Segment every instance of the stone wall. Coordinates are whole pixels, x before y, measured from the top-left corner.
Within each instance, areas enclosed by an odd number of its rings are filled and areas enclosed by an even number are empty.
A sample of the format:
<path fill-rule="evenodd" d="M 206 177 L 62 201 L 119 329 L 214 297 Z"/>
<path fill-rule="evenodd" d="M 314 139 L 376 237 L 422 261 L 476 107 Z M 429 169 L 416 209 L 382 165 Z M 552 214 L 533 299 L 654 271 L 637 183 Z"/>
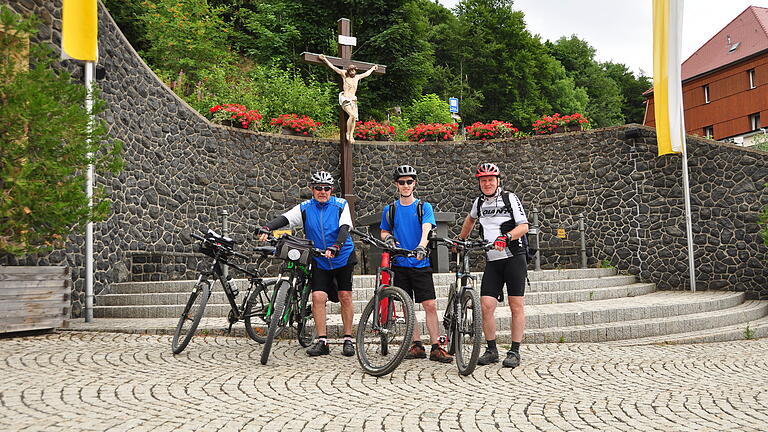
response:
<path fill-rule="evenodd" d="M 207 227 L 219 228 L 221 210 L 229 211 L 232 236 L 247 247 L 255 244 L 252 228 L 304 198 L 307 174 L 321 168 L 338 176 L 340 168 L 337 142 L 257 133 L 211 124 L 179 99 L 145 66 L 101 7 L 100 14 L 100 63 L 107 75 L 99 82 L 108 107 L 105 117 L 113 135 L 125 142 L 125 170 L 115 178 L 98 178 L 113 198 L 113 213 L 107 221 L 95 225 L 96 293 L 122 281 L 189 278 L 200 261 L 193 256 L 191 233 Z M 536 206 L 548 231 L 541 249 L 545 267 L 576 267 L 579 235 L 573 227 L 580 212 L 586 216 L 589 266 L 605 262 L 657 284 L 662 289 L 685 289 L 688 277 L 680 156 L 657 157 L 654 129 L 633 125 L 614 128 L 505 141 L 434 144 L 392 143 L 361 143 L 355 146 L 355 186 L 358 197 L 358 217 L 375 212 L 395 197 L 389 174 L 396 164 L 409 163 L 421 171 L 417 194 L 433 203 L 439 211 L 454 211 L 463 219 L 478 188 L 470 173 L 482 161 L 497 161 L 504 173 L 504 187 L 519 194 L 529 212 Z M 759 238 L 757 220 L 759 210 L 768 203 L 768 154 L 693 137 L 688 139 L 698 288 L 746 291 L 751 298 L 768 298 L 767 250 Z M 65 264 L 73 267 L 73 317 L 79 316 L 84 300 L 82 235 L 72 235 L 66 251 L 19 261 L 6 258 L 7 263 Z M 41 40 L 60 45 L 60 2 L 22 0 L 9 3 L 19 12 L 43 15 Z M 567 227 L 568 240 L 555 239 L 551 234 L 556 227 Z"/>

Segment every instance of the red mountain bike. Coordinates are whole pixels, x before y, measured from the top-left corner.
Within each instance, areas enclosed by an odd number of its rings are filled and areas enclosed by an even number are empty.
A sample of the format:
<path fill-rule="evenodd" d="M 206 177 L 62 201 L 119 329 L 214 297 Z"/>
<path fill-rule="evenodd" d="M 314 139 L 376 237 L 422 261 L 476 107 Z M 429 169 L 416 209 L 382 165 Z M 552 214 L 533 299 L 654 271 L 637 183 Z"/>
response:
<path fill-rule="evenodd" d="M 389 284 L 394 276 L 390 266 L 390 258 L 394 256 L 415 257 L 415 251 L 391 247 L 367 233 L 354 229 L 350 231 L 359 236 L 362 241 L 382 250 L 381 264 L 377 270 L 377 274 L 374 295 L 363 310 L 357 329 L 356 338 L 357 358 L 364 371 L 372 376 L 383 376 L 394 371 L 406 355 L 411 343 L 415 322 L 414 303 L 410 296 L 400 288 Z"/>

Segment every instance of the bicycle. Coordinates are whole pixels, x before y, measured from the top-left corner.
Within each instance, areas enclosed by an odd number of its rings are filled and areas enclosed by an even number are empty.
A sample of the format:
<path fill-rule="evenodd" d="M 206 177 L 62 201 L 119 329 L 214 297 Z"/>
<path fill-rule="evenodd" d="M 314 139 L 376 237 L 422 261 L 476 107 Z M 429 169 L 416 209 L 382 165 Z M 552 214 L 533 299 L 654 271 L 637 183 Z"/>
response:
<path fill-rule="evenodd" d="M 465 376 L 471 374 L 476 367 L 482 343 L 482 313 L 479 292 L 475 289 L 476 277 L 471 275 L 469 254 L 470 250 L 481 250 L 486 251 L 493 248 L 493 244 L 482 240 L 460 240 L 436 237 L 429 240 L 436 243 L 446 245 L 457 250 L 457 265 L 454 282 L 449 286 L 448 301 L 444 312 L 443 325 L 447 333 L 448 353 L 455 356 L 457 368 L 460 374 Z M 441 345 L 446 343 L 445 336 L 441 336 Z"/>
<path fill-rule="evenodd" d="M 361 237 L 362 241 L 382 250 L 381 263 L 377 270 L 374 294 L 363 310 L 356 332 L 356 350 L 358 361 L 365 372 L 374 376 L 382 376 L 393 372 L 404 358 L 411 344 L 415 322 L 415 307 L 412 299 L 403 289 L 389 284 L 395 276 L 390 266 L 390 257 L 395 256 L 415 257 L 415 251 L 393 247 L 367 233 L 352 228 L 351 232 Z"/>
<path fill-rule="evenodd" d="M 312 314 L 310 298 L 311 291 L 309 282 L 311 277 L 312 257 L 324 255 L 325 250 L 314 248 L 311 240 L 296 237 L 287 235 L 277 238 L 269 236 L 268 241 L 275 246 L 275 256 L 285 261 L 279 272 L 271 300 L 267 307 L 265 318 L 269 323 L 267 334 L 264 343 L 260 360 L 262 365 L 266 366 L 273 342 L 285 328 L 295 326 L 298 341 L 302 347 L 308 347 L 314 338 L 314 319 Z"/>
<path fill-rule="evenodd" d="M 274 283 L 264 281 L 258 269 L 252 272 L 231 262 L 232 257 L 247 259 L 250 257 L 234 251 L 235 242 L 230 238 L 219 235 L 209 228 L 203 237 L 192 232 L 191 237 L 201 241 L 200 252 L 212 258 L 213 262 L 209 270 L 201 272 L 179 319 L 172 341 L 173 354 L 179 354 L 186 348 L 198 327 L 211 294 L 211 285 L 218 280 L 222 286 L 231 307 L 228 316 L 229 327 L 227 333 L 231 332 L 232 325 L 244 319 L 247 334 L 256 341 L 264 344 L 263 327 L 267 324 L 264 320 L 264 307 L 267 303 L 269 286 Z M 232 267 L 244 273 L 248 278 L 248 288 L 241 304 L 237 304 L 238 289 L 231 284 L 231 277 L 225 278 L 223 272 L 224 266 Z M 258 268 L 266 258 L 274 254 L 274 247 L 261 247 L 253 250 L 263 256 L 257 263 Z"/>

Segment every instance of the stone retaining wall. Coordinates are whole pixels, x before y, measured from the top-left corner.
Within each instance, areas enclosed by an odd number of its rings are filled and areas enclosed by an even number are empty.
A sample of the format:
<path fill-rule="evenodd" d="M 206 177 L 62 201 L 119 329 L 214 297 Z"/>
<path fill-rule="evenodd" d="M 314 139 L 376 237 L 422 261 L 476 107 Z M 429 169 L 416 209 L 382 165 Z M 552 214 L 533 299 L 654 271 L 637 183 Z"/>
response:
<path fill-rule="evenodd" d="M 167 258 L 169 254 L 193 252 L 191 233 L 206 227 L 219 228 L 221 210 L 229 211 L 233 237 L 247 246 L 254 245 L 253 227 L 307 196 L 306 179 L 311 170 L 326 169 L 336 176 L 341 172 L 337 142 L 257 133 L 211 124 L 163 86 L 135 53 L 102 7 L 100 11 L 100 63 L 107 75 L 100 83 L 109 110 L 105 114 L 113 135 L 125 142 L 125 170 L 115 178 L 98 178 L 113 198 L 113 215 L 95 227 L 97 293 L 115 282 L 190 277 L 198 262 L 192 257 Z M 504 173 L 504 187 L 519 194 L 530 214 L 535 205 L 549 230 L 541 249 L 545 268 L 578 266 L 578 231 L 569 228 L 566 241 L 551 237 L 554 228 L 573 225 L 579 212 L 586 215 L 589 266 L 605 262 L 669 290 L 686 288 L 688 275 L 681 181 L 681 157 L 657 157 L 654 129 L 633 125 L 614 128 L 503 141 L 432 144 L 398 143 L 361 143 L 355 146 L 355 182 L 359 216 L 375 212 L 395 197 L 389 174 L 396 164 L 408 163 L 420 170 L 417 194 L 433 203 L 437 209 L 465 215 L 478 188 L 470 173 L 480 161 L 497 161 Z M 767 204 L 768 156 L 763 152 L 691 137 L 688 141 L 698 288 L 746 291 L 750 298 L 768 298 L 767 250 L 759 238 L 758 213 Z M 20 260 L 4 257 L 5 264 L 65 264 L 73 268 L 73 316 L 79 316 L 84 301 L 83 236 L 73 234 L 66 249 L 43 257 Z M 44 17 L 40 39 L 58 47 L 60 38 L 60 2 L 22 0 L 9 3 L 20 13 L 33 12 Z"/>

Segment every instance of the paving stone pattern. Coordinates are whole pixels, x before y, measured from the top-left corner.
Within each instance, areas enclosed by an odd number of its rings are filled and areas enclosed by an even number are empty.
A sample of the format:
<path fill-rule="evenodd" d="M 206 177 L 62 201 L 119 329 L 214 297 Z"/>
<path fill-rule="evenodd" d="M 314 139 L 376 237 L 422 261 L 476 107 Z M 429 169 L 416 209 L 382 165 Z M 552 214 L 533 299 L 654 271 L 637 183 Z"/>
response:
<path fill-rule="evenodd" d="M 596 344 L 523 345 L 521 367 L 511 370 L 496 365 L 479 367 L 471 377 L 459 377 L 455 366 L 420 360 L 405 361 L 393 374 L 379 379 L 363 374 L 355 358 L 341 357 L 339 345 L 334 345 L 330 356 L 310 360 L 296 343 L 278 342 L 267 366 L 259 365 L 260 346 L 244 338 L 197 337 L 181 355 L 170 354 L 170 337 L 98 333 L 68 333 L 0 340 L 0 430 L 29 431 L 240 431 L 385 431 L 461 430 L 466 431 L 556 431 L 560 430 L 625 431 L 763 431 L 768 423 L 768 392 L 763 379 L 768 363 L 768 340 L 677 346 L 618 347 Z"/>
<path fill-rule="evenodd" d="M 321 168 L 340 174 L 337 142 L 257 133 L 211 124 L 162 85 L 131 48 L 104 9 L 100 8 L 100 65 L 105 68 L 106 78 L 100 82 L 108 108 L 105 118 L 113 135 L 125 142 L 125 169 L 117 178 L 97 178 L 113 198 L 113 214 L 106 222 L 95 225 L 97 292 L 108 291 L 111 282 L 191 278 L 199 262 L 188 234 L 204 227 L 219 227 L 221 210 L 229 211 L 233 237 L 248 246 L 254 245 L 253 227 L 303 199 L 307 173 Z M 438 210 L 457 212 L 460 220 L 469 210 L 470 198 L 479 194 L 470 172 L 481 161 L 497 161 L 505 174 L 504 185 L 521 196 L 529 212 L 536 206 L 547 229 L 542 248 L 545 267 L 574 267 L 577 239 L 573 226 L 579 213 L 586 214 L 589 266 L 606 261 L 663 289 L 685 289 L 688 276 L 681 182 L 681 157 L 656 157 L 655 130 L 630 124 L 629 126 L 506 141 L 435 144 L 387 143 L 362 143 L 355 147 L 355 188 L 359 196 L 358 215 L 370 214 L 394 198 L 388 175 L 396 164 L 411 163 L 421 171 L 418 194 L 433 203 Z M 768 161 L 767 153 L 690 137 L 689 154 L 698 288 L 743 291 L 749 299 L 768 298 L 768 271 L 764 258 L 768 250 L 759 239 L 758 212 L 767 203 Z M 83 237 L 72 235 L 66 249 L 41 257 L 24 259 L 0 258 L 3 264 L 64 264 L 73 268 L 73 317 L 80 317 L 84 298 Z M 21 0 L 9 3 L 16 11 L 42 15 L 40 40 L 60 45 L 60 2 Z M 552 237 L 554 228 L 568 226 L 569 238 L 563 241 Z"/>

